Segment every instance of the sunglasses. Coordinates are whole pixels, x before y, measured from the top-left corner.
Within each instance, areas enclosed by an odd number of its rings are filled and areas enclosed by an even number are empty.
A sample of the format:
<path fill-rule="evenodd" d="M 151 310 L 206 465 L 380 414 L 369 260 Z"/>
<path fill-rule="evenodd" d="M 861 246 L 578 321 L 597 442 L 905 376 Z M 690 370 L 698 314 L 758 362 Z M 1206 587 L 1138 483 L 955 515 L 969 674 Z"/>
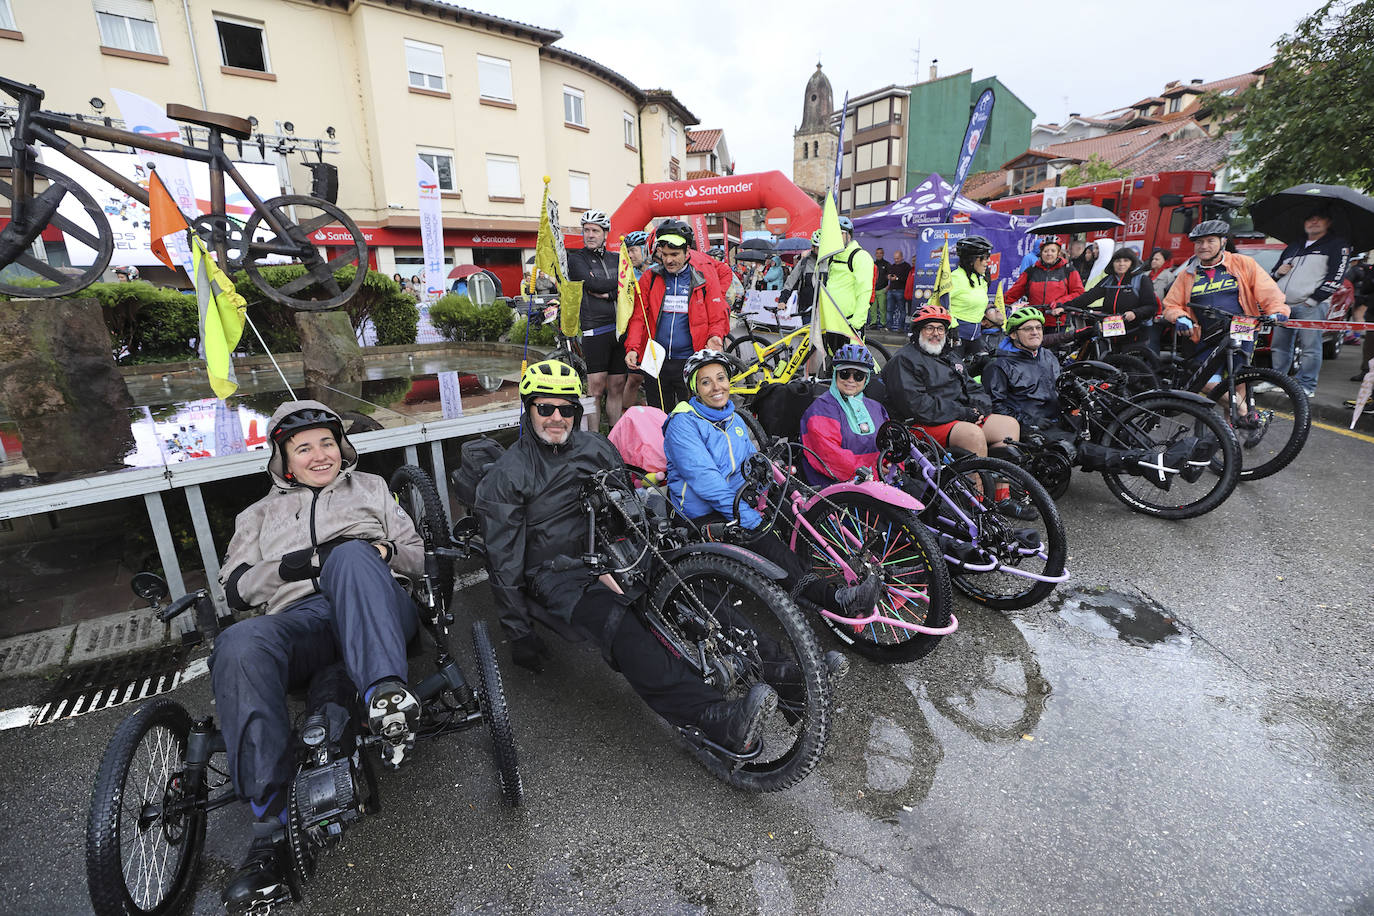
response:
<path fill-rule="evenodd" d="M 552 416 L 556 412 L 563 418 L 573 418 L 576 414 L 578 408 L 574 405 L 566 404 L 553 404 L 542 403 L 533 405 L 539 416 L 547 418 Z"/>
<path fill-rule="evenodd" d="M 843 368 L 836 371 L 836 377 L 841 380 L 850 381 L 861 381 L 867 379 L 867 374 L 864 370 L 858 369 Z"/>

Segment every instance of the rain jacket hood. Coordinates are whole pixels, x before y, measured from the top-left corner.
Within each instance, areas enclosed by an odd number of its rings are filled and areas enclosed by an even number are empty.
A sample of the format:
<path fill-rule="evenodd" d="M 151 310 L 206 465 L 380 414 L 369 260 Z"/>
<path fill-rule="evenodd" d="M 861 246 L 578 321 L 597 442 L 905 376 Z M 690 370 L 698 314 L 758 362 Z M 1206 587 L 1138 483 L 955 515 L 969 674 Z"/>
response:
<path fill-rule="evenodd" d="M 268 425 L 268 441 L 271 445 L 271 454 L 268 462 L 267 471 L 276 486 L 283 489 L 297 488 L 303 485 L 286 479 L 285 462 L 282 446 L 276 443 L 275 433 L 278 427 L 287 416 L 301 410 L 313 410 L 325 412 L 338 423 L 340 432 L 339 441 L 341 460 L 340 477 L 348 473 L 356 466 L 358 458 L 356 450 L 347 439 L 342 418 L 334 411 L 322 403 L 314 400 L 288 401 L 279 406 L 273 414 Z"/>

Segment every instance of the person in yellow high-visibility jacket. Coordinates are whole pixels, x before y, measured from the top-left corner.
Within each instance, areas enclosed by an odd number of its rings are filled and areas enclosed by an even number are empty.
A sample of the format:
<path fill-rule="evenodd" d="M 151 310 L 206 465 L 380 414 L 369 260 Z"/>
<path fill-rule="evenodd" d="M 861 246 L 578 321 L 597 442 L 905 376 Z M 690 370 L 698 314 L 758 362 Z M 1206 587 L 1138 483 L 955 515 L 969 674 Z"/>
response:
<path fill-rule="evenodd" d="M 823 327 L 823 345 L 829 355 L 855 337 L 861 339 L 867 324 L 875 280 L 875 264 L 872 256 L 852 239 L 853 223 L 849 217 L 839 217 L 844 248 L 830 260 L 829 273 L 822 296 L 828 292 L 839 311 L 848 323 L 848 327 L 831 327 L 828 321 Z"/>

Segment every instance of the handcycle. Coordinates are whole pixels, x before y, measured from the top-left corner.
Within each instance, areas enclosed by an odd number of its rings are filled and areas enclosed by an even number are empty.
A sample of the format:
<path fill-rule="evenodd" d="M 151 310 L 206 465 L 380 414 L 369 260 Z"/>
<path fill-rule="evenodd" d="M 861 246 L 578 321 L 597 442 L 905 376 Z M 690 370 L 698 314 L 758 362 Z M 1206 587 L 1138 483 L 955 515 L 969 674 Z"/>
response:
<path fill-rule="evenodd" d="M 1104 363 L 1083 360 L 1064 370 L 1055 382 L 1061 410 L 1060 427 L 1043 430 L 1023 428 L 1017 447 L 1026 457 L 1024 466 L 1056 500 L 1067 491 L 1073 467 L 1101 473 L 1110 492 L 1131 510 L 1166 519 L 1185 519 L 1205 514 L 1220 505 L 1235 490 L 1241 470 L 1240 447 L 1233 429 L 1225 422 L 1206 398 L 1189 392 L 1158 390 L 1127 397 L 1125 372 Z"/>
<path fill-rule="evenodd" d="M 1242 344 L 1254 340 L 1257 326 L 1273 326 L 1276 322 L 1270 317 L 1253 318 L 1238 316 L 1205 306 L 1193 305 L 1194 312 L 1215 320 L 1217 326 L 1199 340 L 1198 349 L 1211 348 L 1210 354 L 1199 362 L 1178 355 L 1179 333 L 1173 334 L 1173 347 L 1161 356 L 1159 374 L 1164 386 L 1205 395 L 1218 404 L 1239 438 L 1243 463 L 1240 480 L 1257 480 L 1279 472 L 1299 455 L 1311 431 L 1311 411 L 1309 401 L 1297 380 L 1273 369 L 1253 365 Z M 1276 390 L 1256 393 L 1256 385 L 1269 384 Z M 1220 384 L 1211 382 L 1219 374 Z"/>
<path fill-rule="evenodd" d="M 747 405 L 766 385 L 788 382 L 803 372 L 813 347 L 810 324 L 806 323 L 796 330 L 785 333 L 778 314 L 785 309 L 781 306 L 764 306 L 773 316 L 777 339 L 771 342 L 758 335 L 755 326 L 749 323 L 747 333 L 728 336 L 724 342 L 726 352 L 735 358 L 738 365 L 731 375 L 731 395 Z M 875 339 L 866 343 L 880 369 L 890 357 L 889 350 Z"/>
<path fill-rule="evenodd" d="M 424 628 L 434 643 L 434 671 L 413 689 L 422 706 L 418 727 L 407 740 L 368 734 L 358 695 L 340 662 L 314 673 L 306 691 L 304 716 L 294 735 L 298 767 L 289 793 L 286 824 L 288 885 L 276 903 L 302 899 L 319 859 L 364 817 L 382 810 L 373 754 L 393 758 L 417 737 L 428 739 L 486 724 L 491 734 L 502 794 L 508 804 L 519 805 L 524 795 L 517 754 L 494 648 L 484 622 L 475 621 L 471 628 L 479 682 L 470 682 L 450 652 L 452 574 L 446 569 L 459 552 L 449 548 L 443 508 L 429 476 L 417 466 L 402 466 L 391 478 L 391 488 L 418 528 L 424 544 L 424 573 L 410 588 Z M 193 900 L 205 844 L 207 815 L 237 801 L 224 761 L 225 739 L 210 715 L 194 719 L 181 704 L 163 696 L 142 706 L 118 726 L 106 749 L 96 777 L 87 826 L 86 855 L 88 889 L 97 914 L 172 914 L 185 912 Z M 218 618 L 207 589 L 200 589 L 164 606 L 156 616 L 165 623 L 192 609 L 196 625 L 188 642 L 213 641 L 222 627 L 232 625 L 233 617 Z M 139 573 L 132 583 L 135 593 L 157 607 L 168 594 L 166 582 L 152 573 Z"/>
<path fill-rule="evenodd" d="M 948 566 L 954 587 L 976 602 L 998 610 L 1021 609 L 1040 602 L 1068 577 L 1066 531 L 1053 499 L 1030 473 L 1007 460 L 970 454 L 957 457 L 921 430 L 914 432 L 899 422 L 887 421 L 877 433 L 879 475 L 915 496 L 924 506 L 917 515 L 937 538 Z"/>
<path fill-rule="evenodd" d="M 366 279 L 367 245 L 355 222 L 333 202 L 299 194 L 260 199 L 225 152 L 224 138 L 249 140 L 253 127 L 247 119 L 172 103 L 167 106 L 167 117 L 208 129 L 208 147 L 203 149 L 39 109 L 45 93 L 35 86 L 0 77 L 0 89 L 17 101 L 18 113 L 13 127 L 12 154 L 0 158 L 0 171 L 10 170 L 12 184 L 0 180 L 0 197 L 10 210 L 10 220 L 0 231 L 0 270 L 16 263 L 52 283 L 34 288 L 0 281 L 0 293 L 18 297 L 59 297 L 84 289 L 102 275 L 114 250 L 114 236 L 102 207 L 86 189 L 64 173 L 38 161 L 37 143 L 87 169 L 145 206 L 149 205 L 149 189 L 128 179 L 61 135 L 68 134 L 209 165 L 211 213 L 191 219 L 191 229 L 205 242 L 224 271 L 244 270 L 255 287 L 269 300 L 300 310 L 331 310 L 350 300 Z M 48 225 L 59 229 L 69 238 L 94 251 L 92 263 L 69 273 L 40 259 L 29 249 Z M 261 273 L 267 257 L 297 261 L 305 267 L 304 275 L 276 288 Z M 225 187 L 226 175 L 254 208 L 244 224 L 226 214 Z M 349 264 L 357 268 L 351 282 L 341 287 L 334 273 Z M 80 221 L 58 211 L 68 197 L 84 214 Z M 328 299 L 301 298 L 299 294 L 323 289 Z M 328 247 L 339 251 L 332 259 L 316 237 L 329 239 Z M 47 188 L 38 192 L 34 179 L 47 181 Z"/>
<path fill-rule="evenodd" d="M 831 671 L 812 632 L 788 594 L 779 587 L 782 569 L 735 544 L 698 538 L 654 490 L 633 488 L 623 472 L 607 468 L 584 481 L 580 495 L 586 514 L 586 549 L 578 556 L 561 555 L 546 562 L 547 573 L 581 572 L 589 578 L 608 575 L 631 601 L 627 610 L 706 683 L 730 700 L 742 698 L 758 683 L 769 683 L 779 695 L 777 710 L 766 718 L 760 742 L 738 753 L 711 740 L 696 725 L 679 726 L 677 730 L 695 757 L 715 776 L 740 789 L 765 792 L 785 790 L 804 779 L 817 764 L 825 748 L 832 714 Z M 469 514 L 454 527 L 454 539 L 467 554 L 485 554 L 476 519 Z"/>
<path fill-rule="evenodd" d="M 952 612 L 952 586 L 939 543 L 918 517 L 925 507 L 908 493 L 870 477 L 813 488 L 790 474 L 795 450 L 807 451 L 805 447 L 779 437 L 765 450 L 750 455 L 744 466 L 745 483 L 736 497 L 734 513 L 737 522 L 741 500 L 757 506 L 769 526 L 778 529 L 816 577 L 851 585 L 875 571 L 885 586 L 872 612 L 854 618 L 815 604 L 795 589 L 797 603 L 815 615 L 842 643 L 865 657 L 884 663 L 907 662 L 922 658 L 935 648 L 941 638 L 957 630 L 958 622 Z M 755 419 L 741 412 L 760 443 L 769 441 Z"/>

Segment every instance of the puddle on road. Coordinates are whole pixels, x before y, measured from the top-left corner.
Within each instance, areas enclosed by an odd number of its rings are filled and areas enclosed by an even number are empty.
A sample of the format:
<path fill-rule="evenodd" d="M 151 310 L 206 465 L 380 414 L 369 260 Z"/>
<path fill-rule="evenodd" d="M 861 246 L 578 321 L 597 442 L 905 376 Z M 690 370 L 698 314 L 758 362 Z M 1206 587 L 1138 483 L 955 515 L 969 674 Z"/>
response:
<path fill-rule="evenodd" d="M 1112 637 L 1133 646 L 1146 649 L 1163 646 L 1179 649 L 1191 648 L 1191 639 L 1181 629 L 1172 613 L 1154 601 L 1139 594 L 1128 594 L 1105 588 L 1060 589 L 1051 603 L 1064 620 L 1097 636 Z"/>

